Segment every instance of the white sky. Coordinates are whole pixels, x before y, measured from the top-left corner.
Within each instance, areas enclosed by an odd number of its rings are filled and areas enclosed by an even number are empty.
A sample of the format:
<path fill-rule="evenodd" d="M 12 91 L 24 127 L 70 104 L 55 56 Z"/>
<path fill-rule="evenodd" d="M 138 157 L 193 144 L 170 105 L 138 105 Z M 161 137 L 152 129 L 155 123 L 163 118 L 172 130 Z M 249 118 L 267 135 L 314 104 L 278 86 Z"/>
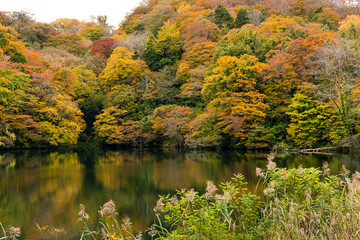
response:
<path fill-rule="evenodd" d="M 117 28 L 119 23 L 124 19 L 125 15 L 140 4 L 141 0 L 60 0 L 56 1 L 52 0 L 0 0 L 0 11 L 19 11 L 24 10 L 34 14 L 36 21 L 49 23 L 59 18 L 76 18 L 74 19 L 89 21 L 89 16 L 106 15 L 108 16 L 108 23 L 116 28 Z"/>

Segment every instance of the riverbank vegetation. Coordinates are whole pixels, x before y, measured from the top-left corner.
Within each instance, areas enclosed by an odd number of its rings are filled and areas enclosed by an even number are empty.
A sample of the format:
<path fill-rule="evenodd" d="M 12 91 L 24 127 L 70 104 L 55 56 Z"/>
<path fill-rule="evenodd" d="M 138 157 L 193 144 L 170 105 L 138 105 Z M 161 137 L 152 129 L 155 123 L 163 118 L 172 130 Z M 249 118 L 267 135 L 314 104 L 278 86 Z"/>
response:
<path fill-rule="evenodd" d="M 154 209 L 155 219 L 151 225 L 141 233 L 133 233 L 131 221 L 128 217 L 120 216 L 112 199 L 103 205 L 98 212 L 100 222 L 95 226 L 90 223 L 89 219 L 97 216 L 90 216 L 86 211 L 86 206 L 80 205 L 77 223 L 83 228 L 79 235 L 78 239 L 358 239 L 360 230 L 359 204 L 360 194 L 360 174 L 356 172 L 350 175 L 348 170 L 344 168 L 337 176 L 330 173 L 329 165 L 325 163 L 322 169 L 316 168 L 304 168 L 300 167 L 291 169 L 279 168 L 273 160 L 273 155 L 269 155 L 266 169 L 257 168 L 256 173 L 259 180 L 258 187 L 262 189 L 261 194 L 255 194 L 249 191 L 242 175 L 235 175 L 231 180 L 216 186 L 210 181 L 207 182 L 206 192 L 202 194 L 193 189 L 186 189 L 178 190 L 174 196 L 166 195 L 160 197 Z M 51 238 L 66 239 L 66 230 L 43 226 L 36 226 L 45 239 Z M 22 239 L 21 228 L 9 227 L 0 229 L 0 239 Z"/>
<path fill-rule="evenodd" d="M 40 147 L 61 146 L 82 143 L 190 148 L 217 148 L 221 147 L 255 149 L 277 147 L 305 147 L 309 148 L 329 146 L 352 147 L 359 145 L 359 42 L 360 20 L 358 3 L 346 1 L 308 1 L 304 0 L 284 1 L 251 1 L 235 0 L 219 1 L 197 0 L 151 0 L 143 2 L 129 13 L 116 30 L 107 23 L 106 16 L 95 16 L 88 22 L 63 18 L 49 24 L 36 22 L 31 14 L 26 12 L 0 13 L 0 147 Z"/>

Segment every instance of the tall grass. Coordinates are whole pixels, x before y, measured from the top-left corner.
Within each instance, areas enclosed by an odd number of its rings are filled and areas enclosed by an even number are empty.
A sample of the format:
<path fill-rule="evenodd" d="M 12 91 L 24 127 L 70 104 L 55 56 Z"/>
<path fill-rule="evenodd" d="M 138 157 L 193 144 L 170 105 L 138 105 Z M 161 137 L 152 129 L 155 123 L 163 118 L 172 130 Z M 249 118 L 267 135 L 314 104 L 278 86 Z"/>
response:
<path fill-rule="evenodd" d="M 19 236 L 20 238 L 21 232 L 20 228 L 18 228 L 11 226 L 7 227 L 5 231 L 5 229 L 4 227 L 0 222 L 0 232 L 1 232 L 3 236 L 0 235 L 0 240 L 13 240 L 18 239 Z"/>
<path fill-rule="evenodd" d="M 344 168 L 339 175 L 331 175 L 327 163 L 322 169 L 310 168 L 305 168 L 288 169 L 278 168 L 273 160 L 275 156 L 269 155 L 266 169 L 257 169 L 256 173 L 265 186 L 263 200 L 258 196 L 246 192 L 246 185 L 241 175 L 237 175 L 230 181 L 219 185 L 220 190 L 213 191 L 216 187 L 209 181 L 207 192 L 201 196 L 193 190 L 184 190 L 178 191 L 177 195 L 171 198 L 167 196 L 161 198 L 161 213 L 168 227 L 165 232 L 159 224 L 155 224 L 157 231 L 152 234 L 160 239 L 280 239 L 360 239 L 360 175 L 357 171 L 350 178 L 349 171 Z"/>

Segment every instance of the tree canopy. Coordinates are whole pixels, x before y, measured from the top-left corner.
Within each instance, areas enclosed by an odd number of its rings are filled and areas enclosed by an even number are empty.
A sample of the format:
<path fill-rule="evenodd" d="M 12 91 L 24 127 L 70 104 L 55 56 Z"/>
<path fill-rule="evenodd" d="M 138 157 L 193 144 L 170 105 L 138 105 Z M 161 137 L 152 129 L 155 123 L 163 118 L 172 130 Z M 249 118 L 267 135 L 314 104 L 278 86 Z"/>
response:
<path fill-rule="evenodd" d="M 359 78 L 360 54 L 359 40 L 360 22 L 357 6 L 343 2 L 328 1 L 288 0 L 243 1 L 237 0 L 218 1 L 206 0 L 144 1 L 124 18 L 117 30 L 107 24 L 107 16 L 91 16 L 90 21 L 62 18 L 49 24 L 37 22 L 31 14 L 26 12 L 0 13 L 0 147 L 14 147 L 33 146 L 44 147 L 74 144 L 78 142 L 141 146 L 154 146 L 192 148 L 220 147 L 254 149 L 278 146 L 294 147 L 351 146 L 360 144 Z"/>

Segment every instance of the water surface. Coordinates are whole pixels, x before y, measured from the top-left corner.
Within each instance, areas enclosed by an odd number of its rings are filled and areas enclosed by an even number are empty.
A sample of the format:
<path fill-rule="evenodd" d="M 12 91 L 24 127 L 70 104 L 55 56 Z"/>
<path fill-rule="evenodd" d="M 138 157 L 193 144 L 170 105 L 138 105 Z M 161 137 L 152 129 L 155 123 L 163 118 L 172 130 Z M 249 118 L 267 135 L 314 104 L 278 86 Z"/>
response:
<path fill-rule="evenodd" d="M 66 231 L 66 235 L 61 235 L 58 239 L 76 239 L 78 233 L 81 226 L 76 223 L 80 203 L 84 204 L 90 216 L 90 225 L 96 224 L 99 220 L 97 213 L 99 206 L 111 199 L 116 203 L 120 217 L 129 216 L 132 220 L 135 231 L 143 231 L 154 221 L 153 209 L 159 195 L 174 194 L 176 189 L 193 188 L 200 192 L 205 192 L 206 180 L 211 180 L 218 184 L 231 178 L 234 174 L 242 173 L 248 183 L 249 191 L 261 193 L 261 188 L 255 189 L 258 180 L 255 175 L 255 167 L 265 167 L 267 154 L 245 153 L 238 151 L 191 151 L 187 152 L 156 150 L 135 150 L 92 148 L 78 148 L 74 149 L 10 151 L 0 151 L 0 222 L 5 226 L 19 226 L 28 239 L 45 239 L 54 237 L 43 235 L 35 228 L 36 224 L 61 228 Z M 337 173 L 344 164 L 350 171 L 360 170 L 360 155 L 356 154 L 348 155 L 298 155 L 281 154 L 276 156 L 275 160 L 279 166 L 291 168 L 301 165 L 305 167 L 321 167 L 325 161 L 329 162 L 332 172 Z"/>

